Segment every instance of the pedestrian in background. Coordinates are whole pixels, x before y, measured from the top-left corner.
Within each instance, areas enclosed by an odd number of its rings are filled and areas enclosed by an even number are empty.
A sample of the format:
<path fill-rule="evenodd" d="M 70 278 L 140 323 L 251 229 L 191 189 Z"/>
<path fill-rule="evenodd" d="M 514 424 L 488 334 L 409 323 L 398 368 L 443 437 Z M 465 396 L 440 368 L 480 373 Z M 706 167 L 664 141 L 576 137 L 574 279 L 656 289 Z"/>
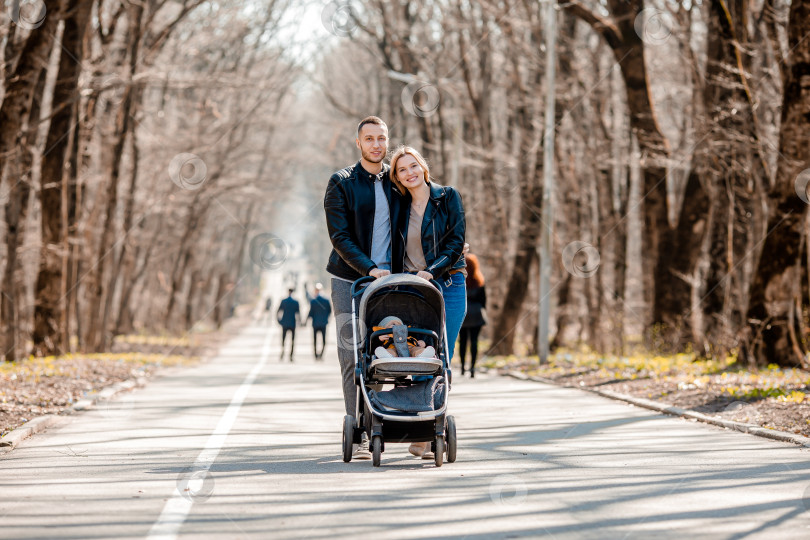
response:
<path fill-rule="evenodd" d="M 290 362 L 294 362 L 294 346 L 296 326 L 300 326 L 300 307 L 299 302 L 292 297 L 294 289 L 290 287 L 288 296 L 281 301 L 277 314 L 277 319 L 282 328 L 282 339 L 280 361 L 284 356 L 284 349 L 287 333 L 291 333 L 291 341 L 289 358 Z"/>
<path fill-rule="evenodd" d="M 470 350 L 470 377 L 475 377 L 475 367 L 478 351 L 478 340 L 481 329 L 487 323 L 486 316 L 486 302 L 485 279 L 481 271 L 478 258 L 473 254 L 466 255 L 467 270 L 468 274 L 466 279 L 467 311 L 459 336 L 459 353 L 461 365 L 461 374 L 465 375 L 465 359 L 468 342 Z"/>
<path fill-rule="evenodd" d="M 325 347 L 325 336 L 326 328 L 331 312 L 331 304 L 328 299 L 321 295 L 321 292 L 323 287 L 321 283 L 316 283 L 314 287 L 314 296 L 310 296 L 308 291 L 306 291 L 307 297 L 310 303 L 310 308 L 307 320 L 312 319 L 313 335 L 313 344 L 316 361 L 322 360 Z M 321 336 L 322 346 L 319 352 L 317 345 L 319 333 Z"/>
<path fill-rule="evenodd" d="M 262 321 L 267 321 L 271 320 L 272 297 L 268 297 L 265 302 L 264 311 L 263 315 L 262 316 Z"/>

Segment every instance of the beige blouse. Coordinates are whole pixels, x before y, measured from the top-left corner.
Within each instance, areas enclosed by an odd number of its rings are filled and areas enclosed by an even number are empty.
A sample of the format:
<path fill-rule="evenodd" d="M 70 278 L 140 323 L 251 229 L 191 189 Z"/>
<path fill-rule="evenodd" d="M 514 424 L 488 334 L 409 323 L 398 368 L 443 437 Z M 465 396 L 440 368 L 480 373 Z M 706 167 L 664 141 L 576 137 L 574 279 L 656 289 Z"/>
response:
<path fill-rule="evenodd" d="M 413 206 L 411 206 L 408 227 L 406 242 L 406 249 L 404 269 L 409 272 L 417 272 L 426 269 L 427 265 L 422 248 L 421 237 L 421 230 L 424 213 L 424 208 L 421 213 Z"/>

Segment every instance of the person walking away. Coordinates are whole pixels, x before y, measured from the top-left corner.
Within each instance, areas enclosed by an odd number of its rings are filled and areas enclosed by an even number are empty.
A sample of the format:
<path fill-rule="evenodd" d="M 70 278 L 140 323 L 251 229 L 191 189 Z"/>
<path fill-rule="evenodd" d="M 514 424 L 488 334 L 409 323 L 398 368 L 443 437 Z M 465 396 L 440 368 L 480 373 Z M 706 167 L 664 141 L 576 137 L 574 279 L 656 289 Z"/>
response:
<path fill-rule="evenodd" d="M 480 268 L 478 257 L 473 254 L 467 254 L 466 259 L 468 275 L 466 279 L 467 311 L 459 335 L 459 349 L 461 368 L 461 374 L 465 375 L 465 360 L 468 343 L 470 352 L 470 366 L 469 371 L 471 379 L 475 377 L 475 367 L 478 351 L 478 340 L 482 327 L 487 324 L 486 313 L 486 300 L 485 279 Z"/>
<path fill-rule="evenodd" d="M 466 311 L 465 279 L 466 275 L 464 251 L 466 224 L 461 196 L 454 188 L 441 186 L 430 180 L 428 164 L 421 154 L 411 147 L 403 146 L 395 151 L 390 162 L 392 180 L 409 204 L 397 223 L 397 234 L 405 240 L 403 266 L 405 270 L 425 279 L 438 281 L 444 299 L 446 336 L 448 353 L 447 361 L 449 365 L 453 356 L 455 345 Z M 412 443 L 409 448 L 410 452 L 425 459 L 433 459 L 433 454 L 427 450 L 427 443 Z"/>
<path fill-rule="evenodd" d="M 294 346 L 296 326 L 300 325 L 300 307 L 299 302 L 292 297 L 294 289 L 290 287 L 287 297 L 281 301 L 277 314 L 278 323 L 282 326 L 282 339 L 280 361 L 284 356 L 284 350 L 286 338 L 288 331 L 291 335 L 289 361 L 294 362 Z"/>
<path fill-rule="evenodd" d="M 323 354 L 325 347 L 325 336 L 326 328 L 331 312 L 331 305 L 328 299 L 321 295 L 322 287 L 322 283 L 316 283 L 314 289 L 314 296 L 310 297 L 308 290 L 307 294 L 310 304 L 310 308 L 307 320 L 312 320 L 313 334 L 313 344 L 315 357 L 316 361 L 322 360 Z M 322 346 L 319 353 L 317 345 L 319 333 L 321 336 Z"/>
<path fill-rule="evenodd" d="M 268 297 L 265 302 L 264 312 L 262 317 L 262 321 L 267 321 L 271 320 L 272 297 Z"/>
<path fill-rule="evenodd" d="M 370 116 L 359 122 L 355 143 L 362 156 L 357 163 L 336 172 L 330 177 L 324 197 L 324 208 L 327 227 L 332 247 L 326 269 L 332 276 L 331 294 L 336 323 L 338 353 L 346 414 L 357 418 L 357 390 L 354 380 L 355 365 L 353 347 L 346 337 L 351 335 L 351 283 L 364 276 L 381 277 L 402 271 L 401 263 L 404 246 L 399 242 L 392 246 L 393 224 L 397 222 L 399 209 L 398 198 L 392 197 L 392 185 L 388 176 L 388 169 L 383 162 L 388 150 L 388 129 L 386 123 L 376 116 Z M 366 433 L 354 451 L 354 458 L 371 459 Z"/>

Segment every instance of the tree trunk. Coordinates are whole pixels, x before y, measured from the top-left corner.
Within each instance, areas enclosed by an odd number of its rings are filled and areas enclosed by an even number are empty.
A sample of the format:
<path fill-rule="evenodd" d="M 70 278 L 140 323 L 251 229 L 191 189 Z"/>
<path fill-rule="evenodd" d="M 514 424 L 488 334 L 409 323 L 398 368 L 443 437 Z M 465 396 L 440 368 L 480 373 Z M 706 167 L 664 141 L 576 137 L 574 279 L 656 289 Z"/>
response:
<path fill-rule="evenodd" d="M 233 289 L 229 292 L 229 297 L 227 301 L 228 305 L 235 305 L 236 286 L 241 282 L 243 274 L 243 267 L 245 255 L 249 241 L 249 236 L 253 221 L 253 217 L 255 210 L 256 202 L 252 201 L 247 209 L 245 221 L 239 243 L 239 249 L 234 262 L 234 267 L 236 271 L 236 275 L 232 280 L 235 285 Z M 263 160 L 260 170 L 260 177 L 263 172 L 265 160 Z"/>
<path fill-rule="evenodd" d="M 65 188 L 62 211 L 64 216 L 64 227 L 65 227 L 62 265 L 64 269 L 62 284 L 62 294 L 65 299 L 65 308 L 63 312 L 63 340 L 62 349 L 66 351 L 72 351 L 71 337 L 75 335 L 77 340 L 77 345 L 81 346 L 82 334 L 80 330 L 78 296 L 78 284 L 80 273 L 81 250 L 79 244 L 78 220 L 82 206 L 83 195 L 82 185 L 79 179 L 79 169 L 82 135 L 82 127 L 86 120 L 80 113 L 82 109 L 82 101 L 75 103 L 73 126 L 69 136 L 70 142 L 70 151 L 69 158 L 66 162 L 66 168 L 64 180 Z M 71 332 L 71 320 L 75 320 L 76 332 Z M 94 101 L 88 98 L 88 102 Z"/>
<path fill-rule="evenodd" d="M 0 112 L 0 180 L 5 175 L 11 185 L 5 210 L 6 230 L 6 260 L 0 297 L 0 319 L 3 343 L 0 349 L 6 360 L 17 360 L 18 307 L 17 302 L 18 293 L 14 278 L 17 263 L 17 249 L 22 237 L 22 230 L 30 192 L 29 175 L 23 164 L 30 150 L 29 145 L 35 138 L 26 127 L 30 120 L 36 124 L 39 114 L 32 114 L 37 107 L 38 94 L 44 86 L 44 74 L 53 44 L 60 12 L 60 1 L 44 2 L 48 15 L 41 26 L 30 33 L 21 49 L 16 65 L 10 60 L 15 56 L 17 36 L 11 35 L 7 37 L 3 80 L 6 85 Z"/>
<path fill-rule="evenodd" d="M 164 215 L 160 214 L 152 236 L 150 241 L 146 246 L 142 261 L 132 276 L 127 275 L 124 279 L 119 310 L 115 325 L 116 333 L 125 333 L 129 332 L 133 329 L 132 310 L 127 307 L 130 305 L 130 298 L 133 292 L 145 274 L 146 270 L 150 266 L 151 258 L 159 236 L 163 231 L 162 224 L 163 226 Z M 137 251 L 133 259 L 133 266 L 138 265 L 139 254 Z"/>
<path fill-rule="evenodd" d="M 644 218 L 644 226 L 642 234 L 642 280 L 646 306 L 653 306 L 658 302 L 661 291 L 657 280 L 667 263 L 667 242 L 665 236 L 670 228 L 667 216 L 667 171 L 665 163 L 670 154 L 669 143 L 660 130 L 653 105 L 645 62 L 644 42 L 634 24 L 644 8 L 644 0 L 607 0 L 611 15 L 611 19 L 604 19 L 587 10 L 577 3 L 566 3 L 565 6 L 602 36 L 611 48 L 621 69 L 630 117 L 630 128 L 637 138 L 642 157 L 642 200 L 641 211 Z"/>
<path fill-rule="evenodd" d="M 2 289 L 0 313 L 4 326 L 3 338 L 4 342 L 1 352 L 5 354 L 5 361 L 16 361 L 19 357 L 19 344 L 18 340 L 20 323 L 19 314 L 20 291 L 15 279 L 18 263 L 18 248 L 22 240 L 30 190 L 29 180 L 16 175 L 5 206 L 6 236 L 6 249 L 7 257 L 2 279 Z M 17 167 L 10 166 L 9 171 L 16 171 Z"/>
<path fill-rule="evenodd" d="M 214 320 L 217 329 L 220 329 L 226 317 L 226 313 L 230 313 L 230 307 L 224 303 L 229 291 L 228 287 L 229 281 L 229 277 L 227 272 L 221 272 L 219 276 L 215 300 L 214 315 Z"/>
<path fill-rule="evenodd" d="M 59 69 L 53 97 L 53 113 L 46 141 L 47 152 L 43 155 L 42 168 L 42 188 L 40 192 L 42 241 L 39 271 L 36 282 L 33 341 L 34 353 L 40 355 L 51 355 L 63 352 L 66 341 L 64 321 L 65 314 L 63 265 L 66 227 L 62 208 L 65 185 L 65 158 L 72 138 L 66 136 L 73 129 L 71 123 L 78 109 L 79 91 L 78 83 L 81 70 L 80 60 L 84 58 L 84 37 L 92 6 L 91 2 L 79 2 L 65 20 Z"/>
<path fill-rule="evenodd" d="M 530 178 L 521 184 L 530 184 L 521 187 L 520 227 L 516 252 L 513 261 L 512 271 L 509 275 L 507 288 L 500 314 L 497 320 L 493 334 L 496 338 L 489 353 L 502 355 L 513 354 L 515 333 L 521 320 L 522 305 L 525 300 L 533 261 L 537 259 L 537 249 L 541 227 L 541 219 L 542 187 L 535 181 L 536 175 L 526 175 Z"/>
<path fill-rule="evenodd" d="M 769 363 L 775 363 L 785 366 L 808 366 L 804 344 L 796 332 L 799 314 L 795 312 L 795 297 L 800 294 L 801 264 L 799 258 L 802 229 L 807 209 L 807 186 L 810 181 L 810 127 L 810 87 L 806 82 L 810 76 L 810 40 L 806 39 L 807 28 L 810 28 L 810 0 L 795 0 L 791 3 L 788 27 L 789 52 L 786 61 L 784 93 L 779 141 L 779 158 L 776 183 L 770 194 L 771 212 L 768 222 L 768 231 L 754 276 L 747 316 L 747 325 L 741 336 L 741 359 L 763 366 Z"/>
<path fill-rule="evenodd" d="M 655 332 L 657 348 L 667 352 L 682 350 L 683 345 L 688 342 L 697 343 L 703 330 L 693 327 L 691 313 L 692 308 L 691 299 L 693 287 L 697 287 L 695 274 L 701 249 L 701 241 L 707 229 L 707 218 L 709 211 L 709 201 L 698 174 L 693 171 L 688 177 L 683 202 L 674 234 L 668 236 L 664 243 L 664 249 L 666 264 L 660 264 L 657 279 L 659 283 L 666 283 L 666 287 L 658 287 L 657 301 L 653 305 L 653 319 L 657 327 Z"/>
<path fill-rule="evenodd" d="M 118 186 L 120 178 L 122 156 L 131 118 L 134 95 L 133 88 L 133 79 L 136 72 L 141 34 L 141 21 L 145 4 L 137 3 L 128 7 L 128 25 L 126 51 L 125 57 L 128 61 L 128 83 L 123 93 L 123 99 L 117 113 L 112 144 L 110 148 L 111 164 L 106 193 L 106 214 L 96 255 L 97 261 L 91 293 L 89 316 L 91 321 L 88 331 L 88 346 L 93 350 L 98 352 L 107 348 L 108 340 L 106 323 L 109 311 L 107 307 L 102 308 L 105 292 L 109 299 L 115 292 L 104 286 L 106 263 L 108 257 L 115 228 L 115 218 L 118 201 Z"/>
<path fill-rule="evenodd" d="M 724 357 L 734 345 L 734 338 L 742 324 L 745 296 L 739 292 L 746 287 L 742 266 L 749 255 L 752 237 L 757 235 L 750 223 L 754 214 L 755 176 L 765 177 L 764 156 L 760 154 L 755 115 L 747 82 L 747 66 L 751 64 L 747 49 L 747 3 L 742 0 L 714 0 L 710 5 L 708 57 L 704 107 L 708 121 L 706 142 L 700 149 L 701 173 L 708 188 L 712 219 L 708 222 L 709 246 L 708 268 L 703 289 L 702 314 L 707 351 L 711 356 Z"/>

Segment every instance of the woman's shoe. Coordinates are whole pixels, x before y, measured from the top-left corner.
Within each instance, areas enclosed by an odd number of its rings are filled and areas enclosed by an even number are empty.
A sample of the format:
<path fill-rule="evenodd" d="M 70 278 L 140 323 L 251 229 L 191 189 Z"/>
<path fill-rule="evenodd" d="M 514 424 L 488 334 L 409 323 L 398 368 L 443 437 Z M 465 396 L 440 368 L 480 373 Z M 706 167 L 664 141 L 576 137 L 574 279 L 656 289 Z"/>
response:
<path fill-rule="evenodd" d="M 421 458 L 425 460 L 433 460 L 435 459 L 435 455 L 433 451 L 428 450 L 422 454 Z"/>
<path fill-rule="evenodd" d="M 419 442 L 410 444 L 408 449 L 411 454 L 415 456 L 420 457 L 425 453 L 426 447 L 421 445 Z"/>

